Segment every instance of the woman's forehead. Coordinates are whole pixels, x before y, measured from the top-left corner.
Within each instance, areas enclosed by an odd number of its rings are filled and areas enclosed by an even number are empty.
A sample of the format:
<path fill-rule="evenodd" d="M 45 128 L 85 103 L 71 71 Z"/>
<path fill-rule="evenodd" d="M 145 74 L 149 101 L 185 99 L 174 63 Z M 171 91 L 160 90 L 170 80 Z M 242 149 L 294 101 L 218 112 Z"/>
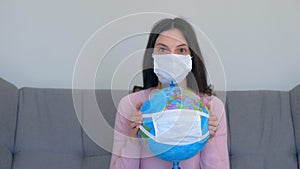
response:
<path fill-rule="evenodd" d="M 179 44 L 187 44 L 187 42 L 183 34 L 177 29 L 170 29 L 172 30 L 168 30 L 161 33 L 156 40 L 156 44 L 159 43 L 170 43 L 174 44 L 172 43 Z"/>

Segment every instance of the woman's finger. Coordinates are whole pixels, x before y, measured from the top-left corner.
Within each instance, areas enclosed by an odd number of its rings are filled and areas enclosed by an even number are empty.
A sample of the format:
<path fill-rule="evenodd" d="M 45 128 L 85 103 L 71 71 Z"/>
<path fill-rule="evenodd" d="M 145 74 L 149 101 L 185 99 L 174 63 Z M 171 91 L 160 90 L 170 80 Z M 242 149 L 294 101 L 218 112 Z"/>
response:
<path fill-rule="evenodd" d="M 209 126 L 212 126 L 217 127 L 218 125 L 218 121 L 217 116 L 213 115 L 212 114 L 209 118 Z"/>
<path fill-rule="evenodd" d="M 138 125 L 134 126 L 131 128 L 130 136 L 136 138 L 137 137 L 137 133 L 139 129 Z"/>
<path fill-rule="evenodd" d="M 218 127 L 213 126 L 209 126 L 209 130 L 211 134 L 215 134 L 217 132 L 218 128 Z"/>
<path fill-rule="evenodd" d="M 139 112 L 136 112 L 132 113 L 129 120 L 131 121 L 129 122 L 142 123 L 143 118 L 141 113 Z"/>
<path fill-rule="evenodd" d="M 141 102 L 139 102 L 136 107 L 137 110 L 141 110 L 140 109 L 143 103 Z"/>
<path fill-rule="evenodd" d="M 210 115 L 209 120 L 209 129 L 210 137 L 209 141 L 212 141 L 213 137 L 215 136 L 218 129 L 218 121 L 217 116 L 213 115 Z"/>
<path fill-rule="evenodd" d="M 136 107 L 136 110 L 138 110 L 134 112 L 130 115 L 129 124 L 129 125 L 131 129 L 130 135 L 133 137 L 136 137 L 137 135 L 137 133 L 139 129 L 139 125 L 143 124 L 142 123 L 143 117 L 141 112 L 139 112 L 140 109 L 143 103 L 141 102 L 139 102 Z"/>

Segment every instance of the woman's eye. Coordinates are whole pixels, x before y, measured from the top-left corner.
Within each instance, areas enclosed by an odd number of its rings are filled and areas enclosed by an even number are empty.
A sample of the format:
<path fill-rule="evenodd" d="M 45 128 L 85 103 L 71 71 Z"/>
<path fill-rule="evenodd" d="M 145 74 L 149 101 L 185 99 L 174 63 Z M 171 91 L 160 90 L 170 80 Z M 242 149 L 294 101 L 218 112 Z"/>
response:
<path fill-rule="evenodd" d="M 189 55 L 190 53 L 190 51 L 188 47 L 181 47 L 176 49 L 176 54 L 185 55 Z"/>
<path fill-rule="evenodd" d="M 185 48 L 181 48 L 178 50 L 182 53 L 185 53 L 187 50 Z"/>
<path fill-rule="evenodd" d="M 170 53 L 170 51 L 167 47 L 161 46 L 157 47 L 155 47 L 154 52 L 157 54 L 165 54 Z"/>
<path fill-rule="evenodd" d="M 165 52 L 167 50 L 164 48 L 159 48 L 159 52 Z"/>

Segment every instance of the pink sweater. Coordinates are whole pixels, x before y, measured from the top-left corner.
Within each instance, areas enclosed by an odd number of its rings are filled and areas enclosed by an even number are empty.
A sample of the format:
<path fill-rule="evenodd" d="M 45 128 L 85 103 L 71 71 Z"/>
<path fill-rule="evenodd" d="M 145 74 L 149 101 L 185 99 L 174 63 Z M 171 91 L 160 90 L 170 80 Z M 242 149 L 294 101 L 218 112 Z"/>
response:
<path fill-rule="evenodd" d="M 137 139 L 128 137 L 130 132 L 129 119 L 130 114 L 136 110 L 136 105 L 140 102 L 142 102 L 149 98 L 150 89 L 147 89 L 128 95 L 121 100 L 119 104 L 115 122 L 115 128 L 113 152 L 111 160 L 110 169 L 172 169 L 172 163 L 164 161 L 151 155 L 143 144 Z M 180 167 L 183 169 L 229 169 L 229 163 L 227 141 L 226 114 L 225 113 L 224 106 L 221 100 L 214 96 L 206 96 L 202 98 L 206 105 L 209 105 L 212 114 L 217 115 L 219 122 L 219 126 L 215 137 L 209 142 L 207 144 L 201 152 L 190 159 L 180 162 Z"/>

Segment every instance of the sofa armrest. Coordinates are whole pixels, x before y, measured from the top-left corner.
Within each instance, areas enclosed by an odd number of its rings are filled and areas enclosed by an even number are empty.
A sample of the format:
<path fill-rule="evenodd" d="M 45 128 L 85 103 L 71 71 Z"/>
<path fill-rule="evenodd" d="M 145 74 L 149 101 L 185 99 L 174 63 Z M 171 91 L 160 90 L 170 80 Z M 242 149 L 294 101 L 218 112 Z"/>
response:
<path fill-rule="evenodd" d="M 298 154 L 298 166 L 300 166 L 300 85 L 298 85 L 290 91 L 290 98 L 292 114 L 292 117 L 294 129 L 295 138 L 297 154 Z"/>
<path fill-rule="evenodd" d="M 6 147 L 2 145 L 0 145 L 0 169 L 11 169 L 12 161 L 12 154 L 10 150 Z"/>

